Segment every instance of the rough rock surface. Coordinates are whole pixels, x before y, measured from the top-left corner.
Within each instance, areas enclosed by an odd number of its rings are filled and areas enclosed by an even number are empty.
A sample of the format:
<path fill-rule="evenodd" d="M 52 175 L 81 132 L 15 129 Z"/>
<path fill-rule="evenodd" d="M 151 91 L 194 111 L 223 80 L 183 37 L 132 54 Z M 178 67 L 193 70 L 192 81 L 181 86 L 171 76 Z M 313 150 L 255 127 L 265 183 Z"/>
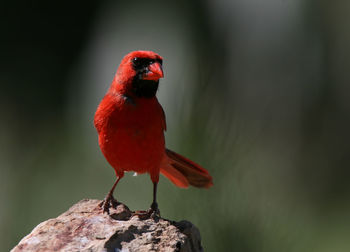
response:
<path fill-rule="evenodd" d="M 198 230 L 194 225 L 187 221 L 174 222 L 161 218 L 141 220 L 137 215 L 133 216 L 131 211 L 123 204 L 118 205 L 116 209 L 111 209 L 110 216 L 102 213 L 102 210 L 98 206 L 99 200 L 82 200 L 73 206 L 67 211 L 56 218 L 47 220 L 38 225 L 30 234 L 23 238 L 17 246 L 11 252 L 28 251 L 114 251 L 120 251 L 127 252 L 138 251 L 142 252 L 147 251 L 177 251 L 181 252 L 194 251 L 202 251 L 200 234 Z"/>

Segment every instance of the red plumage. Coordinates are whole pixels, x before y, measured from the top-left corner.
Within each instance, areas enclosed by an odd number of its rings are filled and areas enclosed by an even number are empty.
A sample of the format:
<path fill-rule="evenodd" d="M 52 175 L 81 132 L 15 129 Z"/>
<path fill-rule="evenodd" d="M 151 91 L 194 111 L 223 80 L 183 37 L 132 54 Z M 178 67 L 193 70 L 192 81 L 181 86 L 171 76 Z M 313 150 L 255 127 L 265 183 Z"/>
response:
<path fill-rule="evenodd" d="M 160 172 L 177 186 L 182 187 L 192 186 L 209 188 L 212 184 L 212 178 L 206 170 L 197 164 L 182 156 L 165 148 L 164 132 L 166 129 L 166 125 L 164 112 L 155 95 L 158 87 L 159 78 L 163 78 L 162 59 L 158 54 L 148 51 L 134 51 L 125 56 L 118 69 L 110 88 L 98 107 L 94 119 L 95 126 L 98 132 L 100 148 L 106 159 L 115 170 L 118 179 L 110 193 L 111 198 L 116 184 L 126 171 L 133 171 L 139 173 L 149 173 L 156 189 Z M 104 207 L 107 212 L 110 204 L 106 198 Z"/>

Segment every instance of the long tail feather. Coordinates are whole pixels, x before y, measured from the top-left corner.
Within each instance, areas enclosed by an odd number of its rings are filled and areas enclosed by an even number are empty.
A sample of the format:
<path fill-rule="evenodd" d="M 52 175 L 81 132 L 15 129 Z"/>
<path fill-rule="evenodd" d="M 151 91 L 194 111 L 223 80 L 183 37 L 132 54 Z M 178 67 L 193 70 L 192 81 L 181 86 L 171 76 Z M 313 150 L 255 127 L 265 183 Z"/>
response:
<path fill-rule="evenodd" d="M 179 187 L 185 188 L 189 185 L 202 188 L 208 188 L 213 185 L 212 178 L 208 172 L 208 171 L 203 168 L 199 165 L 188 159 L 168 149 L 166 149 L 167 162 L 161 168 L 160 172 L 169 179 L 176 185 Z"/>

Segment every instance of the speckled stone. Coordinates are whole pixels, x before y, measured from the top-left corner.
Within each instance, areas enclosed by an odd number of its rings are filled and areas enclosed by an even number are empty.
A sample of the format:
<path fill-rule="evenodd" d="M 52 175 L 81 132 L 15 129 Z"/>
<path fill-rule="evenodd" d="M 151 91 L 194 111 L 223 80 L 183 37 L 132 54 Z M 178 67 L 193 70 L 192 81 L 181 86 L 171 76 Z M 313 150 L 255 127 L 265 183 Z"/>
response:
<path fill-rule="evenodd" d="M 17 246 L 11 252 L 30 251 L 34 251 L 38 252 L 45 251 L 117 251 L 130 252 L 137 251 L 141 252 L 146 251 L 163 251 L 167 252 L 174 251 L 182 252 L 195 251 L 202 251 L 200 234 L 198 230 L 194 225 L 187 221 L 174 222 L 162 218 L 141 220 L 138 216 L 133 216 L 128 207 L 123 204 L 118 205 L 116 209 L 110 209 L 110 216 L 104 213 L 98 206 L 99 200 L 82 200 L 71 207 L 68 211 L 53 219 L 50 219 L 38 225 L 30 234 L 23 238 Z"/>

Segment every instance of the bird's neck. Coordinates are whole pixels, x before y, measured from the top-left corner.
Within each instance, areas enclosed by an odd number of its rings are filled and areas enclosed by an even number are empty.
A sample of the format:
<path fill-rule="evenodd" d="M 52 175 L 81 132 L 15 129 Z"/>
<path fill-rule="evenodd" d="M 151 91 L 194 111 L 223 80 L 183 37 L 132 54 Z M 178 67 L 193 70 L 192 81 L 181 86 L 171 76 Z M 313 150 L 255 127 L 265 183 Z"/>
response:
<path fill-rule="evenodd" d="M 136 78 L 135 77 L 132 83 L 132 92 L 136 97 L 143 98 L 151 98 L 155 97 L 156 93 L 158 89 L 159 81 L 148 80 L 144 80 Z"/>
<path fill-rule="evenodd" d="M 123 95 L 135 99 L 139 98 L 146 99 L 150 99 L 155 98 L 157 90 L 159 85 L 159 81 L 147 80 L 141 80 L 137 78 L 133 78 L 135 79 L 129 80 L 126 82 L 119 82 L 115 79 L 112 83 L 110 89 L 109 88 L 109 93 L 114 93 Z"/>

